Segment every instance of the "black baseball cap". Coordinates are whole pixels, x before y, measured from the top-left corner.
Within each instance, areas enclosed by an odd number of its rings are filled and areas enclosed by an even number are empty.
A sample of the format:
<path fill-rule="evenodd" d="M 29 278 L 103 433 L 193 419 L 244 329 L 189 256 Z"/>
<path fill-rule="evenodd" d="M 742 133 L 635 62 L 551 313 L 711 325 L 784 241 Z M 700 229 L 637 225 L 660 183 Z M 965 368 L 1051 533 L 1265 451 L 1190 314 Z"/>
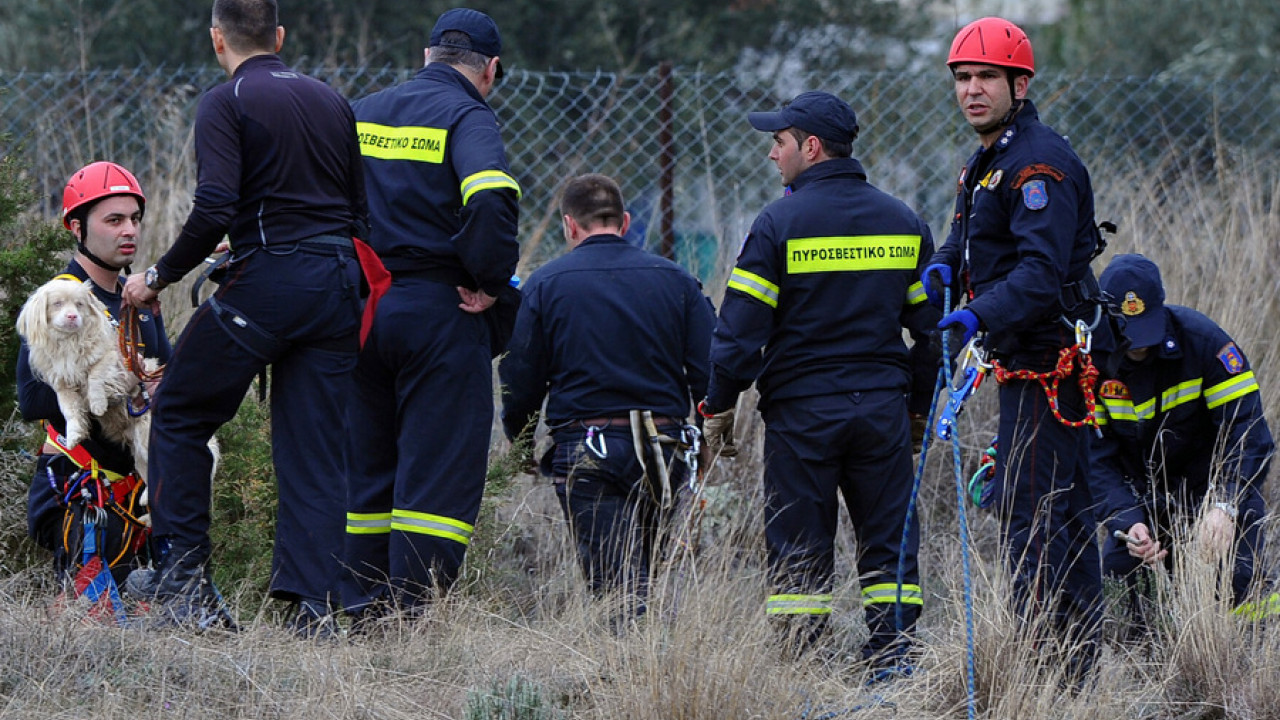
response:
<path fill-rule="evenodd" d="M 469 50 L 490 58 L 500 56 L 502 47 L 500 35 L 496 24 L 492 18 L 483 12 L 467 8 L 455 8 L 447 11 L 439 17 L 432 30 L 428 47 L 456 47 Z M 455 43 L 441 42 L 442 35 L 449 31 L 464 32 L 470 39 L 470 46 L 465 46 Z M 505 73 L 500 61 L 497 66 L 496 77 L 501 78 Z"/>
<path fill-rule="evenodd" d="M 747 119 L 755 129 L 766 132 L 774 132 L 794 127 L 826 140 L 838 142 L 851 142 L 857 137 L 859 129 L 855 113 L 847 103 L 832 94 L 818 91 L 810 91 L 798 95 L 778 112 L 750 112 Z"/>
<path fill-rule="evenodd" d="M 1125 320 L 1124 333 L 1133 348 L 1151 347 L 1159 344 L 1165 339 L 1166 317 L 1164 310 L 1165 294 L 1159 270 L 1156 264 L 1141 254 L 1125 254 L 1114 257 L 1099 278 L 1100 287 L 1116 301 Z"/>

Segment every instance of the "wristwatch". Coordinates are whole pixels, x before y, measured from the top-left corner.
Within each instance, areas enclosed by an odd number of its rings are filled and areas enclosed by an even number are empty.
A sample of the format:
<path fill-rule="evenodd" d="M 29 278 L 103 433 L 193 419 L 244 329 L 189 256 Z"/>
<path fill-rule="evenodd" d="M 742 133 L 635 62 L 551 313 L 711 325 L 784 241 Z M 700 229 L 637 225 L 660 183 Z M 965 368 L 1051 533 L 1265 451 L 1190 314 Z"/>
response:
<path fill-rule="evenodd" d="M 157 268 L 153 265 L 146 270 L 144 274 L 144 282 L 147 288 L 158 292 L 168 285 L 167 281 L 163 280 L 158 274 Z"/>

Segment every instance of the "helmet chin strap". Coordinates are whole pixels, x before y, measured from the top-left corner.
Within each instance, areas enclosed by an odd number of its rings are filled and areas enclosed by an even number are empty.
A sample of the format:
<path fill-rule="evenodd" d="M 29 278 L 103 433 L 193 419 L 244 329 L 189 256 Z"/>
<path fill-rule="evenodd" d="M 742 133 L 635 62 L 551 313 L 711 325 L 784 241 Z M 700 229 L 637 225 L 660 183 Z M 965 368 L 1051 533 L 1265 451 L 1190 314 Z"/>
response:
<path fill-rule="evenodd" d="M 118 272 L 123 271 L 127 276 L 130 271 L 128 266 L 114 266 L 109 264 L 91 252 L 84 243 L 83 241 L 78 241 L 78 252 L 97 266 L 105 270 Z"/>
<path fill-rule="evenodd" d="M 1001 120 L 988 126 L 974 128 L 976 133 L 980 135 L 984 135 L 1004 127 L 1012 123 L 1015 117 L 1025 104 L 1025 100 L 1021 99 L 1017 99 L 1012 102 L 1011 108 Z"/>

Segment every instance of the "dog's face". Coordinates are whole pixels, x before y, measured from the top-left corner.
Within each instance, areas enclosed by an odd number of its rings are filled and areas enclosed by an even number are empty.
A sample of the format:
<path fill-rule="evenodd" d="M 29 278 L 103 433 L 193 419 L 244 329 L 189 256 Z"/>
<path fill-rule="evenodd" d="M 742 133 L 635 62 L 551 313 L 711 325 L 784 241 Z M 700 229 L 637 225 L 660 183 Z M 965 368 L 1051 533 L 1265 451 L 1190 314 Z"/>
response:
<path fill-rule="evenodd" d="M 105 321 L 105 309 L 95 297 L 87 284 L 68 279 L 55 279 L 38 288 L 24 305 L 18 319 L 17 332 L 30 343 L 34 337 L 48 331 L 65 334 L 79 333 L 87 327 L 97 327 L 99 323 Z"/>

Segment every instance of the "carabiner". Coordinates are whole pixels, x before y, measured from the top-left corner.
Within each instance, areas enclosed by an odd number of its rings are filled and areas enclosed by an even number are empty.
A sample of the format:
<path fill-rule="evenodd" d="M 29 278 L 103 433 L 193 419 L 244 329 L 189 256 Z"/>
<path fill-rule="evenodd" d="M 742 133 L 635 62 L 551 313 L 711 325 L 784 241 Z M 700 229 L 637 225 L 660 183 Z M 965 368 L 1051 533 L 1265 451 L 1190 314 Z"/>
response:
<path fill-rule="evenodd" d="M 951 440 L 956 423 L 965 403 L 980 386 L 984 378 L 992 366 L 986 359 L 986 355 L 980 338 L 975 336 L 964 348 L 952 378 L 948 383 L 948 400 L 939 418 L 935 431 L 938 437 L 943 440 Z"/>
<path fill-rule="evenodd" d="M 604 427 L 592 426 L 588 426 L 584 443 L 586 447 L 601 459 L 607 458 L 608 454 L 608 450 L 603 431 Z M 598 437 L 598 449 L 593 443 Z"/>

